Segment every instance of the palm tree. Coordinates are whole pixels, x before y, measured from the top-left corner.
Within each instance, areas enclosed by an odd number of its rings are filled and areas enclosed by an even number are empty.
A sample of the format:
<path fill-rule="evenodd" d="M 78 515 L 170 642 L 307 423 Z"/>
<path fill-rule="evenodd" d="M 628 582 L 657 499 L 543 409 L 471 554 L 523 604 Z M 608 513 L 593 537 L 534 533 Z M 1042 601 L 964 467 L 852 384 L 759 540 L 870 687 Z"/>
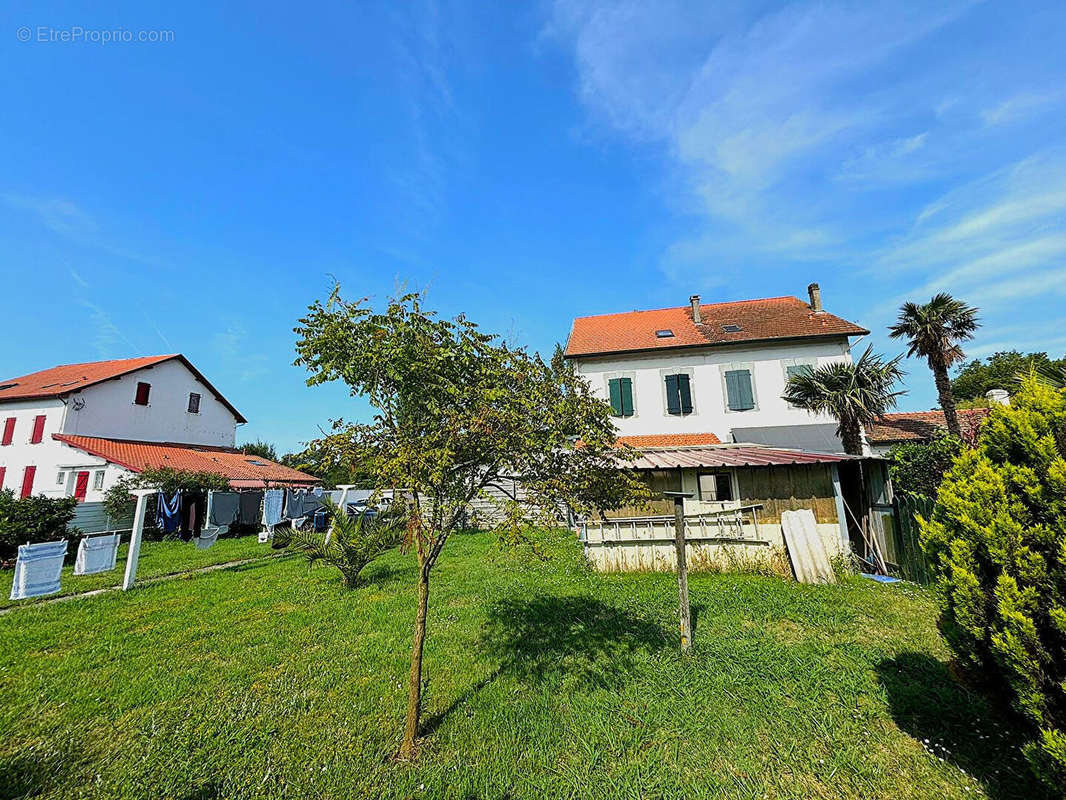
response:
<path fill-rule="evenodd" d="M 828 413 L 838 421 L 837 433 L 843 442 L 845 452 L 854 455 L 862 455 L 862 428 L 895 406 L 896 398 L 904 392 L 892 390 L 903 374 L 898 365 L 902 355 L 886 362 L 869 347 L 856 362 L 834 362 L 815 369 L 793 375 L 787 383 L 784 398 L 787 402 L 816 413 Z"/>
<path fill-rule="evenodd" d="M 949 367 L 965 357 L 960 343 L 971 339 L 979 326 L 976 308 L 970 307 L 946 293 L 939 293 L 926 304 L 906 303 L 901 307 L 897 323 L 889 328 L 891 337 L 905 339 L 909 342 L 908 357 L 919 356 L 925 357 L 933 374 L 948 432 L 961 438 L 961 430 L 958 420 L 948 372 Z"/>
<path fill-rule="evenodd" d="M 358 588 L 362 569 L 381 554 L 402 542 L 406 528 L 406 520 L 401 504 L 394 504 L 379 514 L 364 512 L 353 518 L 326 497 L 324 502 L 331 519 L 331 528 L 328 535 L 311 531 L 295 530 L 277 537 L 277 544 L 303 553 L 310 566 L 320 562 L 337 568 L 341 572 L 344 588 Z"/>

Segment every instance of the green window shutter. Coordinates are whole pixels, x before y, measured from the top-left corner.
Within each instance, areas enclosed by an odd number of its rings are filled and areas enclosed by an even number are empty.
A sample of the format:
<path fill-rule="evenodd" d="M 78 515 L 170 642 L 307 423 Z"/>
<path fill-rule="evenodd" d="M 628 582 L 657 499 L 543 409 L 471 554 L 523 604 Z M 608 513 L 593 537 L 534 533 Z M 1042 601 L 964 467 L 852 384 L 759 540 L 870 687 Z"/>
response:
<path fill-rule="evenodd" d="M 679 375 L 667 375 L 665 378 L 666 390 L 667 410 L 670 415 L 678 415 L 682 413 L 680 400 L 679 387 Z"/>
<path fill-rule="evenodd" d="M 634 410 L 632 388 L 632 379 L 628 378 L 620 378 L 620 385 L 621 416 L 626 417 L 633 416 Z"/>
<path fill-rule="evenodd" d="M 750 371 L 745 369 L 731 370 L 725 373 L 728 408 L 734 411 L 750 410 L 754 408 L 754 398 Z"/>
<path fill-rule="evenodd" d="M 609 379 L 609 394 L 611 407 L 615 416 L 623 416 L 621 396 L 621 379 Z"/>
<path fill-rule="evenodd" d="M 693 411 L 690 383 L 690 376 L 687 374 L 678 374 L 678 380 L 680 407 L 682 414 L 689 414 Z"/>
<path fill-rule="evenodd" d="M 811 366 L 805 364 L 803 365 L 787 366 L 786 371 L 787 377 L 790 379 L 797 375 L 809 375 L 813 372 Z"/>

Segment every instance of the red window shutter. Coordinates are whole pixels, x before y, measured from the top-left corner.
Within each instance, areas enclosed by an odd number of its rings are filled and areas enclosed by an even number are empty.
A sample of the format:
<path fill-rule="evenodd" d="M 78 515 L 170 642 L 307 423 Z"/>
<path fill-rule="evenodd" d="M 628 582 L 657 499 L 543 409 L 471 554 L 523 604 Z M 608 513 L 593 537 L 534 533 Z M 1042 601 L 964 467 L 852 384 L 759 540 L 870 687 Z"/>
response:
<path fill-rule="evenodd" d="M 28 466 L 25 468 L 20 497 L 23 498 L 29 497 L 32 493 L 36 466 Z"/>
<path fill-rule="evenodd" d="M 6 419 L 3 432 L 3 437 L 0 441 L 0 444 L 4 445 L 8 445 L 12 444 L 15 424 L 15 417 L 10 417 Z"/>
<path fill-rule="evenodd" d="M 6 474 L 6 467 L 0 466 L 0 490 L 4 489 L 3 488 L 4 481 Z"/>
<path fill-rule="evenodd" d="M 46 415 L 39 415 L 35 417 L 30 443 L 36 444 L 42 441 Z"/>
<path fill-rule="evenodd" d="M 145 382 L 138 382 L 136 388 L 135 400 L 133 401 L 138 405 L 148 405 L 151 385 Z"/>

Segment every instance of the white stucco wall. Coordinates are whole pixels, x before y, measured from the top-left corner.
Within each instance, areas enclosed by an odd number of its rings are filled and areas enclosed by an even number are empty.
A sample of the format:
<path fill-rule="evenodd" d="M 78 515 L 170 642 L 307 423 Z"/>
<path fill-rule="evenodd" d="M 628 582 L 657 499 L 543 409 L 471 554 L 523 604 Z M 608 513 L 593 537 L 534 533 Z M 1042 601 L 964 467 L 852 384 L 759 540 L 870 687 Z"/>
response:
<path fill-rule="evenodd" d="M 7 417 L 16 419 L 12 445 L 0 446 L 0 467 L 6 467 L 2 487 L 20 493 L 26 466 L 36 466 L 32 493 L 54 497 L 73 496 L 78 472 L 90 473 L 85 502 L 102 502 L 105 492 L 128 470 L 53 439 L 53 433 L 111 438 L 189 443 L 231 447 L 235 445 L 236 417 L 181 362 L 174 360 L 89 387 L 66 398 L 18 401 L 0 403 L 0 434 Z M 151 384 L 148 407 L 134 404 L 136 385 L 141 381 Z M 46 417 L 42 441 L 36 444 L 30 442 L 35 417 L 42 414 Z M 201 395 L 199 414 L 187 411 L 190 391 Z M 103 471 L 103 485 L 96 489 L 96 473 Z"/>
<path fill-rule="evenodd" d="M 77 473 L 83 471 L 90 473 L 86 501 L 91 502 L 102 500 L 104 492 L 127 471 L 116 465 L 109 465 L 103 460 L 54 440 L 51 434 L 62 432 L 68 406 L 58 399 L 0 403 L 0 433 L 6 420 L 12 416 L 16 420 L 12 445 L 0 446 L 0 467 L 6 468 L 2 488 L 12 489 L 18 496 L 21 490 L 26 466 L 36 466 L 32 493 L 55 497 L 73 496 Z M 35 417 L 43 414 L 46 419 L 41 443 L 30 443 Z M 98 470 L 104 472 L 103 487 L 95 490 L 95 474 Z"/>
<path fill-rule="evenodd" d="M 62 432 L 67 434 L 152 441 L 178 442 L 232 447 L 235 443 L 237 422 L 232 412 L 178 360 L 172 360 L 91 386 L 68 398 L 69 407 Z M 141 406 L 134 403 L 137 382 L 151 383 L 149 405 Z M 199 414 L 187 412 L 189 396 L 192 391 L 201 395 Z"/>
<path fill-rule="evenodd" d="M 634 416 L 614 419 L 621 436 L 712 432 L 724 442 L 732 441 L 732 429 L 820 424 L 835 425 L 835 421 L 826 415 L 815 415 L 787 404 L 782 398 L 786 380 L 786 366 L 797 361 L 819 366 L 836 361 L 851 361 L 850 347 L 846 337 L 808 342 L 718 347 L 647 354 L 575 359 L 576 371 L 585 377 L 599 396 L 608 399 L 609 378 L 630 376 L 633 380 Z M 748 411 L 730 411 L 727 407 L 723 373 L 735 366 L 751 367 L 756 408 Z M 666 412 L 664 375 L 673 370 L 691 371 L 690 383 L 693 400 L 693 413 L 682 416 L 671 415 Z"/>

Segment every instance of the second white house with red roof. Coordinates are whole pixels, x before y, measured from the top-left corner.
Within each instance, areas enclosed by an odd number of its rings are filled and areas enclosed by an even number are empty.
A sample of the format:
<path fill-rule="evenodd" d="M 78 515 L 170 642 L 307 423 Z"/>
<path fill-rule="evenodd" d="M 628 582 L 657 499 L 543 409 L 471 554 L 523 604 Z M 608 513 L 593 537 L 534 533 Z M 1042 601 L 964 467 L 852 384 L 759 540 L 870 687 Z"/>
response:
<path fill-rule="evenodd" d="M 741 442 L 835 452 L 842 450 L 833 419 L 788 404 L 782 397 L 789 374 L 833 362 L 851 360 L 851 337 L 867 335 L 870 331 L 824 310 L 818 285 L 810 284 L 808 304 L 792 296 L 701 305 L 699 296 L 691 296 L 689 306 L 576 318 L 564 353 L 596 391 L 611 402 L 622 440 L 639 447 Z"/>
<path fill-rule="evenodd" d="M 234 487 L 315 484 L 315 477 L 256 456 L 246 455 L 235 447 L 236 427 L 247 420 L 182 354 L 156 356 L 66 365 L 0 381 L 0 488 L 13 489 L 17 495 L 73 496 L 84 502 L 102 502 L 105 493 L 122 475 L 152 467 L 170 467 L 181 470 L 214 472 L 228 478 Z"/>

